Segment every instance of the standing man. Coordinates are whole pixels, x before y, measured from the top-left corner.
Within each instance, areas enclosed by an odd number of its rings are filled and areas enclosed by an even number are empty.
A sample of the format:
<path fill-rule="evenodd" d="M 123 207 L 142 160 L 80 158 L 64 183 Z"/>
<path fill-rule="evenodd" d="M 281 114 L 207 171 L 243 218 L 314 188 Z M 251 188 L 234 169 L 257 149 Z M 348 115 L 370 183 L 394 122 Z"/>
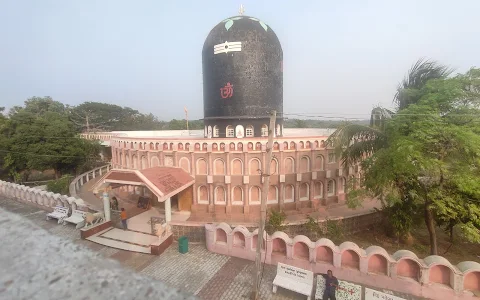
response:
<path fill-rule="evenodd" d="M 336 290 L 339 286 L 339 284 L 337 278 L 333 276 L 333 271 L 329 270 L 328 269 L 327 274 L 321 274 L 325 279 L 326 282 L 323 296 L 323 300 L 336 300 Z"/>
<path fill-rule="evenodd" d="M 121 215 L 120 213 L 121 220 L 123 227 L 124 230 L 127 230 L 127 214 L 124 208 L 122 206 L 121 211 Z"/>

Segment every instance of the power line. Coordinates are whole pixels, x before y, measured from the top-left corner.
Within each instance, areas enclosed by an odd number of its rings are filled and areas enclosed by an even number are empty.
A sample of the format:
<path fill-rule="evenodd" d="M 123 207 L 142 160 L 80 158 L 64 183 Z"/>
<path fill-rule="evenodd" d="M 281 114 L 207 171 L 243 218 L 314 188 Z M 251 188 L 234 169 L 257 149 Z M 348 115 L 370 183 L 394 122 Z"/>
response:
<path fill-rule="evenodd" d="M 352 118 L 338 117 L 324 116 L 329 113 L 323 113 L 320 115 L 309 114 L 293 113 L 283 113 L 283 115 L 301 116 L 305 117 L 320 118 L 331 118 L 352 119 L 359 119 L 357 118 Z M 392 113 L 392 116 L 437 116 L 437 114 L 420 114 L 414 113 L 416 114 L 400 113 Z M 445 116 L 462 117 L 480 117 L 480 113 L 478 114 L 445 114 Z M 372 115 L 373 114 L 368 114 L 369 119 Z M 343 114 L 346 115 L 357 115 L 355 114 Z M 366 115 L 367 117 L 367 114 L 356 114 L 359 115 Z M 379 115 L 381 114 L 376 114 L 374 113 L 373 115 Z"/>
<path fill-rule="evenodd" d="M 96 159 L 98 157 L 91 157 L 93 156 L 88 157 L 82 156 L 72 156 L 49 154 L 37 154 L 26 152 L 11 151 L 5 150 L 0 150 L 1 153 L 11 153 L 27 155 L 33 156 L 44 157 L 49 157 L 74 158 L 94 158 Z"/>
<path fill-rule="evenodd" d="M 72 137 L 54 136 L 48 136 L 36 135 L 26 136 L 20 135 L 19 137 L 23 138 L 22 139 L 30 138 L 34 138 L 51 139 L 85 139 L 82 137 Z"/>

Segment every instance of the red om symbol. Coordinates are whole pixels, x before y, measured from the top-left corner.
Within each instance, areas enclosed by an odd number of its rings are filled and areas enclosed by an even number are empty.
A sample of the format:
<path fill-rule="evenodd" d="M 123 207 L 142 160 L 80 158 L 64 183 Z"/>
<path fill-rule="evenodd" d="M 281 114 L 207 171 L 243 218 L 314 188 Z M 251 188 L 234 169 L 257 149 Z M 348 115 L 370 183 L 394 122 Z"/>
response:
<path fill-rule="evenodd" d="M 233 85 L 230 84 L 230 82 L 227 82 L 227 83 L 224 87 L 220 88 L 220 93 L 222 98 L 226 99 L 227 98 L 231 98 L 233 95 Z"/>

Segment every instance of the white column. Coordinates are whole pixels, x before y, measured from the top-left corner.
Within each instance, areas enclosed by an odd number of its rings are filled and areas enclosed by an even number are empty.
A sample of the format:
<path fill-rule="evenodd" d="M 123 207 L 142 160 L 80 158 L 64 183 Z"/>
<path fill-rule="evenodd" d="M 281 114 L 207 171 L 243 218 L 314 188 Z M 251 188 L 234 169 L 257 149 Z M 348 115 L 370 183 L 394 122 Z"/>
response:
<path fill-rule="evenodd" d="M 108 192 L 105 191 L 103 194 L 103 201 L 104 207 L 105 221 L 109 221 L 111 220 L 109 195 Z"/>
<path fill-rule="evenodd" d="M 165 217 L 166 223 L 172 222 L 171 221 L 171 199 L 169 198 L 167 198 L 165 202 Z"/>

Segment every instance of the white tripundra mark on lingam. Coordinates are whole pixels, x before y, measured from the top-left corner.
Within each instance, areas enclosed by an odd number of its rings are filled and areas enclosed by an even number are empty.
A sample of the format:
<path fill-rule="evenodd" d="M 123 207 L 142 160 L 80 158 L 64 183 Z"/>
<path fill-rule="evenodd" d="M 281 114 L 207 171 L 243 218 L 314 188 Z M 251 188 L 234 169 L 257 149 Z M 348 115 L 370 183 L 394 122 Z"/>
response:
<path fill-rule="evenodd" d="M 241 50 L 241 42 L 230 42 L 226 41 L 225 43 L 218 44 L 214 46 L 214 54 L 226 53 L 231 52 L 240 52 Z"/>

